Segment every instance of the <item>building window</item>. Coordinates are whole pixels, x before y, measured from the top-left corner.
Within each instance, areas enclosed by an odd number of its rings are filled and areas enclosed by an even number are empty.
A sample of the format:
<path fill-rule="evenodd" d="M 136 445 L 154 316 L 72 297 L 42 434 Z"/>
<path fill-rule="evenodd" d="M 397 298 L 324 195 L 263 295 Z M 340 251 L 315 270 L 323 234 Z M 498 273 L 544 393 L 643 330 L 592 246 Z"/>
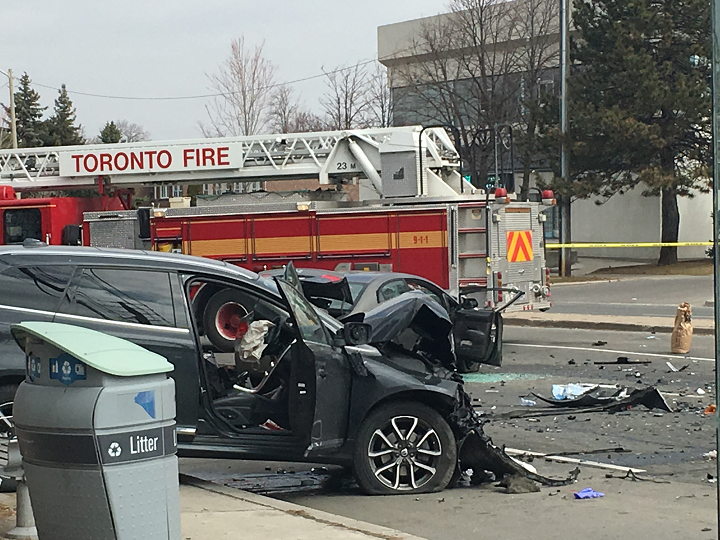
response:
<path fill-rule="evenodd" d="M 233 193 L 242 193 L 242 184 L 238 182 L 234 182 L 236 183 L 233 183 L 232 188 Z"/>
<path fill-rule="evenodd" d="M 554 205 L 542 211 L 548 217 L 544 223 L 544 238 L 547 240 L 552 240 L 559 239 L 560 235 L 560 214 L 558 206 Z"/>
<path fill-rule="evenodd" d="M 166 199 L 170 197 L 170 186 L 164 185 L 160 186 L 156 186 L 155 189 L 155 199 Z"/>
<path fill-rule="evenodd" d="M 172 196 L 177 198 L 178 197 L 182 197 L 183 195 L 182 186 L 180 185 L 174 185 L 176 186 L 172 186 Z"/>
<path fill-rule="evenodd" d="M 202 193 L 203 195 L 207 195 L 211 194 L 211 186 L 208 184 L 203 184 L 202 189 Z"/>

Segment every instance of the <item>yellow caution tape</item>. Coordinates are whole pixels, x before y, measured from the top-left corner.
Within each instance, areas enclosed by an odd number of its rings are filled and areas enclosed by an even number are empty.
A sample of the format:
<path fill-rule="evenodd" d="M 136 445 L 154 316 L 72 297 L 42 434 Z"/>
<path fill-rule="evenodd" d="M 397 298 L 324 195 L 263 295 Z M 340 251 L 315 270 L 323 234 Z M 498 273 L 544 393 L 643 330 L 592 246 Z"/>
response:
<path fill-rule="evenodd" d="M 698 246 L 713 246 L 714 242 L 643 242 L 639 243 L 572 243 L 568 244 L 550 243 L 546 243 L 545 247 L 548 249 L 575 248 L 615 248 L 638 247 L 675 247 Z"/>

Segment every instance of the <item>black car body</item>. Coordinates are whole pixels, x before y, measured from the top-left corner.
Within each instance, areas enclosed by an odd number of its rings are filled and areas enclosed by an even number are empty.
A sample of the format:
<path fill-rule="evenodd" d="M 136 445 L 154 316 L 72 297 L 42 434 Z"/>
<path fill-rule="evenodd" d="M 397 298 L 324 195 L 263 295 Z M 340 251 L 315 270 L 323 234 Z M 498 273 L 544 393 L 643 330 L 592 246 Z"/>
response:
<path fill-rule="evenodd" d="M 417 314 L 401 324 L 419 330 L 434 319 L 435 333 L 412 351 L 390 341 L 391 331 L 378 346 L 363 344 L 368 327 L 358 323 L 342 324 L 326 314 L 317 312 L 294 287 L 285 281 L 260 279 L 256 274 L 222 262 L 174 254 L 39 245 L 0 248 L 0 381 L 4 400 L 10 399 L 25 376 L 25 358 L 10 334 L 11 324 L 28 321 L 54 321 L 91 328 L 132 341 L 167 358 L 174 366 L 177 402 L 177 430 L 180 455 L 293 461 L 306 460 L 352 465 L 361 488 L 370 493 L 424 492 L 445 488 L 456 467 L 457 443 L 467 432 L 467 419 L 463 425 L 457 419 L 470 413 L 460 377 L 432 359 L 434 347 L 445 348 L 450 336 L 437 331 L 438 324 L 451 328 L 446 317 L 427 296 L 412 301 Z M 256 322 L 266 332 L 253 344 L 246 338 Z"/>
<path fill-rule="evenodd" d="M 428 296 L 444 309 L 452 324 L 452 339 L 456 358 L 455 367 L 460 372 L 476 372 L 481 364 L 500 366 L 502 362 L 502 337 L 503 329 L 502 310 L 482 309 L 472 297 L 459 302 L 435 284 L 421 277 L 409 274 L 390 272 L 373 272 L 353 271 L 344 273 L 305 268 L 298 268 L 297 273 L 306 297 L 314 304 L 340 320 L 359 320 L 359 314 L 371 314 L 385 303 L 413 291 L 418 291 Z M 282 276 L 284 271 L 279 269 L 260 273 L 261 276 Z"/>

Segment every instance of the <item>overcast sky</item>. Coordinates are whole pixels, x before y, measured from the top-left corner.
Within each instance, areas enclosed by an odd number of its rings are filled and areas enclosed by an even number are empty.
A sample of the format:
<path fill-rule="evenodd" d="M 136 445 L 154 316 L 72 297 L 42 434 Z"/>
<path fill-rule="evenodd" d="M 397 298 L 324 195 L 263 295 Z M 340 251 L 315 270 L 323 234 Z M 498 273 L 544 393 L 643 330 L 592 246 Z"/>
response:
<path fill-rule="evenodd" d="M 145 101 L 128 99 L 109 99 L 79 95 L 74 92 L 133 97 L 167 97 L 209 94 L 207 73 L 215 72 L 229 53 L 231 39 L 244 35 L 248 46 L 265 42 L 265 56 L 278 66 L 277 79 L 282 82 L 320 74 L 323 66 L 327 69 L 377 57 L 377 26 L 445 12 L 446 0 L 375 0 L 347 1 L 315 0 L 311 2 L 296 0 L 125 0 L 118 2 L 79 0 L 26 0 L 17 2 L 3 1 L 3 26 L 0 49 L 0 70 L 12 69 L 16 77 L 27 71 L 50 113 L 59 87 L 65 82 L 87 137 L 96 136 L 106 121 L 123 119 L 142 125 L 155 140 L 201 137 L 198 121 L 207 121 L 206 99 Z M 308 108 L 318 110 L 317 100 L 324 90 L 324 80 L 317 79 L 293 85 Z M 0 102 L 8 103 L 7 79 L 0 79 Z"/>

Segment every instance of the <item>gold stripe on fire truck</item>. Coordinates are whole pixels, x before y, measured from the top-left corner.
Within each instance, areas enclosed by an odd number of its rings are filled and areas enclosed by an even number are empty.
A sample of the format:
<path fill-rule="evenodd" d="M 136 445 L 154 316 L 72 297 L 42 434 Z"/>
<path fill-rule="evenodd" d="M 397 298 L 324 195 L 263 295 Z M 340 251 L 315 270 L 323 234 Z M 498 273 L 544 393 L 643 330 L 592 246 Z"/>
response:
<path fill-rule="evenodd" d="M 292 237 L 268 237 L 255 239 L 255 254 L 260 255 L 290 253 L 307 253 L 317 251 L 322 253 L 348 251 L 346 252 L 365 251 L 384 252 L 398 247 L 397 235 L 384 233 L 360 233 L 344 235 L 320 235 L 320 251 L 315 237 L 302 236 Z M 246 254 L 245 239 L 215 239 L 211 240 L 196 240 L 183 242 L 183 252 L 199 256 L 214 256 L 226 254 Z M 441 231 L 415 231 L 399 233 L 399 248 L 404 249 L 429 248 L 443 248 L 447 247 L 445 234 Z"/>

